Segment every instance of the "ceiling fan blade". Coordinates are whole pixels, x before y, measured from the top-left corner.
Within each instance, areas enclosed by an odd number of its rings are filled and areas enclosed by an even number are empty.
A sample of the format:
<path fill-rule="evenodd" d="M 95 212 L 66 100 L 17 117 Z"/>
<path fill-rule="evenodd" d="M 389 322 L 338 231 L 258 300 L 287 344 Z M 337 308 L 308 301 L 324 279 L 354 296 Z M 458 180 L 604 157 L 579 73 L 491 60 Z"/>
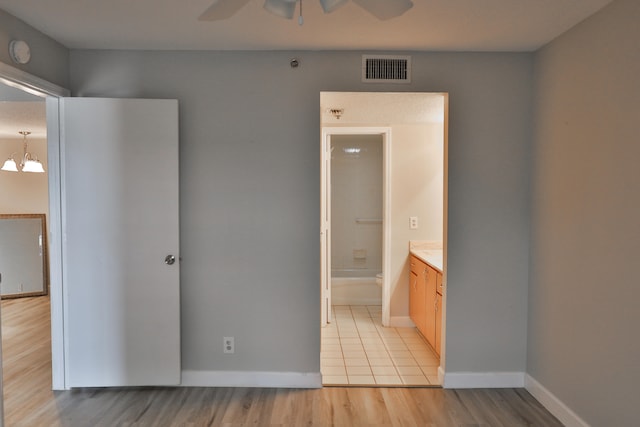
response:
<path fill-rule="evenodd" d="M 324 12 L 325 13 L 330 13 L 336 10 L 340 7 L 344 5 L 345 5 L 348 0 L 320 0 L 321 5 Z"/>
<path fill-rule="evenodd" d="M 413 6 L 413 2 L 410 0 L 352 0 L 358 5 L 376 17 L 381 20 L 388 20 L 394 18 L 403 14 Z"/>
<path fill-rule="evenodd" d="M 250 0 L 214 0 L 213 4 L 200 15 L 198 19 L 200 21 L 214 21 L 227 19 L 232 16 L 245 6 Z"/>
<path fill-rule="evenodd" d="M 264 4 L 264 9 L 277 16 L 288 19 L 292 19 L 295 12 L 296 6 L 299 0 L 266 0 Z"/>

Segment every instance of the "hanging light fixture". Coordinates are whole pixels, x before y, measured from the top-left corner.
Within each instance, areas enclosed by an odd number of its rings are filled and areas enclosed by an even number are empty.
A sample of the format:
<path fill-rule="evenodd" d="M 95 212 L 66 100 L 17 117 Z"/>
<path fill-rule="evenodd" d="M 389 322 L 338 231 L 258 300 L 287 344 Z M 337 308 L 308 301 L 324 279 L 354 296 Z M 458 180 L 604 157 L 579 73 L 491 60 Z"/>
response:
<path fill-rule="evenodd" d="M 27 139 L 27 135 L 32 133 L 28 131 L 20 131 L 19 134 L 23 135 L 23 155 L 19 165 L 21 169 L 18 169 L 16 161 L 14 157 L 16 153 L 12 154 L 4 163 L 4 164 L 0 170 L 7 171 L 16 172 L 20 171 L 27 172 L 44 173 L 45 171 L 41 162 L 36 158 L 38 157 L 28 152 Z"/>
<path fill-rule="evenodd" d="M 264 4 L 264 9 L 277 16 L 288 19 L 292 19 L 294 15 L 297 3 L 299 3 L 299 10 L 298 23 L 301 27 L 304 23 L 304 20 L 302 10 L 302 0 L 266 0 Z M 330 11 L 335 10 L 338 6 L 347 1 L 348 0 L 321 0 L 322 5 L 326 14 Z"/>

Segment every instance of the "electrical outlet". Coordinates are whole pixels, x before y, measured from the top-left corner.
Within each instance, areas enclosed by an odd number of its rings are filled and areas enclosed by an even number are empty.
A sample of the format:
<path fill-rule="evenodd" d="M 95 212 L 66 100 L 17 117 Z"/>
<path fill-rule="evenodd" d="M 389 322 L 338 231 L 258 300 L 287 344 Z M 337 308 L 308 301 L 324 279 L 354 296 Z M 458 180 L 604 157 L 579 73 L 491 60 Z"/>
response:
<path fill-rule="evenodd" d="M 234 354 L 235 350 L 235 348 L 234 337 L 224 337 L 224 353 L 227 354 Z"/>
<path fill-rule="evenodd" d="M 418 217 L 414 216 L 410 217 L 410 229 L 418 229 Z"/>

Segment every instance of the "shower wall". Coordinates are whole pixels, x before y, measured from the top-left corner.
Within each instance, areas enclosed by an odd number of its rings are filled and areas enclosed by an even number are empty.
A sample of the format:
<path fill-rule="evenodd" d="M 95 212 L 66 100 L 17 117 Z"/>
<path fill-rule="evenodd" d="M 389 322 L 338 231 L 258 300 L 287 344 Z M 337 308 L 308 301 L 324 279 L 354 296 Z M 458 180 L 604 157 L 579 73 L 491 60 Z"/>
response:
<path fill-rule="evenodd" d="M 382 252 L 383 174 L 382 135 L 334 135 L 331 139 L 332 156 L 331 161 L 331 251 L 332 277 L 371 277 L 382 271 Z"/>

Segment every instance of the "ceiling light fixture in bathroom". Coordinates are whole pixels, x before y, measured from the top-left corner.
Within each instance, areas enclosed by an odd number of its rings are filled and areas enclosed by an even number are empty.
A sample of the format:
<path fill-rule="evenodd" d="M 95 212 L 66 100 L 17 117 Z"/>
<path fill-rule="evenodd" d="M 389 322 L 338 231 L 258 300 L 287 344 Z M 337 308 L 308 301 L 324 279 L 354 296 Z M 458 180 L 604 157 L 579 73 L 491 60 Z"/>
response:
<path fill-rule="evenodd" d="M 361 148 L 353 147 L 345 147 L 344 149 L 343 147 L 343 152 L 347 154 L 358 154 L 361 152 Z"/>
<path fill-rule="evenodd" d="M 333 109 L 329 109 L 330 114 L 332 114 L 336 119 L 340 119 L 341 117 L 344 113 L 344 109 L 339 109 L 331 108 Z"/>

